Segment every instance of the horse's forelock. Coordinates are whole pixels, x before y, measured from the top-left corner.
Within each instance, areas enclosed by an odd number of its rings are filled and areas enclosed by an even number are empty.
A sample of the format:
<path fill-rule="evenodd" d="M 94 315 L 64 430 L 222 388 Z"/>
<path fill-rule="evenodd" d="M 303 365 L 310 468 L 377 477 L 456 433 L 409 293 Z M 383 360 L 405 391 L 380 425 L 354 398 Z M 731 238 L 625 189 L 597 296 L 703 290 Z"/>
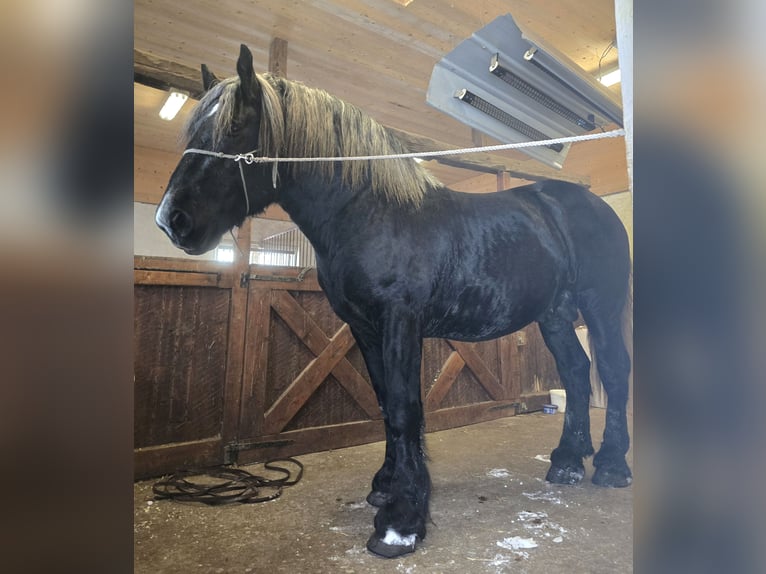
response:
<path fill-rule="evenodd" d="M 180 134 L 180 138 L 184 145 L 188 145 L 206 121 L 208 117 L 215 113 L 217 115 L 215 132 L 218 130 L 218 124 L 220 116 L 219 112 L 223 95 L 228 90 L 231 83 L 231 79 L 227 79 L 217 84 L 205 93 L 190 115 Z"/>
<path fill-rule="evenodd" d="M 223 80 L 208 91 L 196 106 L 181 134 L 182 141 L 187 145 L 207 121 L 209 116 L 214 115 L 212 138 L 213 149 L 217 149 L 223 138 L 230 130 L 235 117 L 236 102 L 240 80 L 235 76 Z M 259 136 L 259 145 L 263 154 L 273 156 L 281 155 L 284 138 L 284 118 L 280 98 L 267 76 L 257 75 L 260 109 L 261 126 Z M 252 150 L 242 150 L 243 153 Z"/>

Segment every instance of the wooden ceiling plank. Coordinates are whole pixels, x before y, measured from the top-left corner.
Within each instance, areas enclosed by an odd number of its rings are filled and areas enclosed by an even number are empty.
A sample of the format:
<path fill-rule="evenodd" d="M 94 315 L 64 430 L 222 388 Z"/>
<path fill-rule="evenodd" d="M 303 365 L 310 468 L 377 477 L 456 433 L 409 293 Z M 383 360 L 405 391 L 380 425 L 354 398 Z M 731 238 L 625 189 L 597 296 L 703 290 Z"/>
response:
<path fill-rule="evenodd" d="M 363 4 L 344 2 L 322 2 L 323 10 L 314 3 L 308 4 L 299 11 L 285 11 L 280 4 L 273 6 L 274 2 L 265 2 L 263 7 L 259 6 L 256 15 L 250 7 L 240 5 L 237 14 L 237 21 L 253 21 L 252 28 L 245 32 L 232 31 L 231 12 L 224 7 L 203 17 L 188 10 L 164 9 L 165 17 L 149 21 L 145 18 L 137 24 L 137 45 L 151 47 L 153 53 L 177 60 L 195 58 L 213 68 L 225 66 L 230 70 L 233 66 L 231 60 L 236 54 L 239 42 L 248 43 L 256 59 L 265 66 L 268 41 L 264 36 L 265 32 L 288 39 L 296 39 L 292 46 L 291 65 L 314 75 L 306 78 L 292 74 L 297 79 L 311 83 L 312 78 L 316 78 L 317 61 L 330 63 L 322 77 L 340 78 L 352 84 L 355 76 L 365 75 L 354 71 L 355 66 L 365 66 L 365 73 L 371 72 L 395 79 L 401 78 L 405 85 L 428 82 L 421 70 L 431 68 L 434 62 L 450 48 L 452 44 L 434 40 L 438 33 L 438 28 L 420 20 L 413 21 L 410 25 L 393 17 L 383 19 L 369 5 L 364 11 Z M 172 23 L 173 34 L 179 37 L 187 37 L 202 33 L 217 45 L 213 59 L 203 59 L 202 54 L 211 52 L 204 44 L 161 45 L 163 35 L 158 32 L 165 20 Z M 225 50 L 232 53 L 223 61 L 220 48 L 221 41 L 225 36 L 238 42 Z M 420 52 L 415 44 L 422 37 L 430 42 Z M 161 7 L 152 6 L 152 12 L 160 11 Z M 423 24 L 428 25 L 426 34 L 422 29 Z M 289 20 L 289 26 L 279 24 Z M 326 53 L 328 58 L 316 58 Z M 329 29 L 337 32 L 328 34 Z"/>

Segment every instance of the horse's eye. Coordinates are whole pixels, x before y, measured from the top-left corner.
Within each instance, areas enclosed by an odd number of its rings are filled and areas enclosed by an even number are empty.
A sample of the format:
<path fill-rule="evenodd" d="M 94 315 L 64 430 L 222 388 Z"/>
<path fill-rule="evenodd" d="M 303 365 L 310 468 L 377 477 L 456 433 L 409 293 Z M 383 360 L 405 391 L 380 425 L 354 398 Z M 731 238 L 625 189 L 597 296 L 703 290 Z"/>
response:
<path fill-rule="evenodd" d="M 230 133 L 235 136 L 239 134 L 241 131 L 241 126 L 242 125 L 237 122 L 232 122 L 230 129 Z"/>

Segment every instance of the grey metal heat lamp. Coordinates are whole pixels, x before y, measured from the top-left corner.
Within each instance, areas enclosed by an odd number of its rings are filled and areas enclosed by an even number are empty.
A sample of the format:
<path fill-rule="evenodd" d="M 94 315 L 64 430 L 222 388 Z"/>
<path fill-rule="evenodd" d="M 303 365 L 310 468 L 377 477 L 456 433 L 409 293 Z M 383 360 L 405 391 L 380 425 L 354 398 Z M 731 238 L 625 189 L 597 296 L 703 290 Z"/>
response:
<path fill-rule="evenodd" d="M 463 123 L 505 143 L 539 140 L 578 135 L 604 129 L 613 124 L 622 125 L 622 109 L 618 98 L 566 57 L 519 28 L 510 14 L 499 17 L 464 41 L 434 66 L 427 94 L 427 103 Z M 558 144 L 545 147 L 522 148 L 523 152 L 553 167 L 561 169 L 571 144 Z"/>

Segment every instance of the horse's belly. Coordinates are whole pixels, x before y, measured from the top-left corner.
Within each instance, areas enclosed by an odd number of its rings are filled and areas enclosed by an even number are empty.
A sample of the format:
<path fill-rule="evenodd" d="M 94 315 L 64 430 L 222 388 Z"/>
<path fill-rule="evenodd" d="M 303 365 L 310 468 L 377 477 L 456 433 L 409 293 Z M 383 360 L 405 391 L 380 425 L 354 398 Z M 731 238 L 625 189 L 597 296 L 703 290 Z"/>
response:
<path fill-rule="evenodd" d="M 536 319 L 545 309 L 548 303 L 547 298 L 536 296 L 528 296 L 520 297 L 518 293 L 502 291 L 478 285 L 464 288 L 451 303 L 441 302 L 434 302 L 426 318 L 424 336 L 429 337 L 449 338 L 457 340 L 478 341 L 496 338 L 518 330 Z"/>
<path fill-rule="evenodd" d="M 446 325 L 442 328 L 431 330 L 425 333 L 424 338 L 439 338 L 470 342 L 477 342 L 495 339 L 519 330 L 530 322 L 522 322 L 520 323 L 509 323 L 501 325 L 491 326 L 482 326 L 474 328 L 468 328 L 458 325 Z"/>

